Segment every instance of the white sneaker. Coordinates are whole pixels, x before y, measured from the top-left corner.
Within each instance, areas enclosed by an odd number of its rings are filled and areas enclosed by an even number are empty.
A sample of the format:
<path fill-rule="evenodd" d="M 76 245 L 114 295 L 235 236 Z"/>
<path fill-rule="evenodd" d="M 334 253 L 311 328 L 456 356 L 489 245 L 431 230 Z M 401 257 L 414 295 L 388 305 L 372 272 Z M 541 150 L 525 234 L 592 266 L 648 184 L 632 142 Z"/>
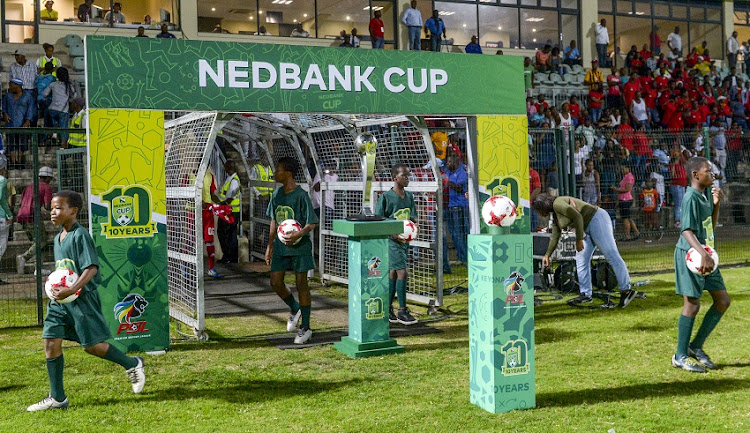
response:
<path fill-rule="evenodd" d="M 50 396 L 48 396 L 39 402 L 28 407 L 27 406 L 27 411 L 31 412 L 36 411 L 40 411 L 50 409 L 64 409 L 69 406 L 69 402 L 67 398 L 64 401 L 60 402 L 56 400 Z"/>
<path fill-rule="evenodd" d="M 301 328 L 298 332 L 296 338 L 295 336 L 294 343 L 297 344 L 303 344 L 307 342 L 311 339 L 312 335 L 312 330 L 308 329 L 305 329 L 307 330 Z"/>
<path fill-rule="evenodd" d="M 146 378 L 144 371 L 144 365 L 142 357 L 136 357 L 138 364 L 134 367 L 130 369 L 126 370 L 126 372 L 132 384 L 132 388 L 134 393 L 140 393 L 143 388 L 145 384 Z"/>
<path fill-rule="evenodd" d="M 293 314 L 290 313 L 287 324 L 287 331 L 289 332 L 293 332 L 297 330 L 298 328 L 299 321 L 301 317 L 301 308 L 300 308 L 297 313 Z"/>
<path fill-rule="evenodd" d="M 23 275 L 26 262 L 23 256 L 24 255 L 18 255 L 16 258 L 17 274 L 19 275 Z"/>

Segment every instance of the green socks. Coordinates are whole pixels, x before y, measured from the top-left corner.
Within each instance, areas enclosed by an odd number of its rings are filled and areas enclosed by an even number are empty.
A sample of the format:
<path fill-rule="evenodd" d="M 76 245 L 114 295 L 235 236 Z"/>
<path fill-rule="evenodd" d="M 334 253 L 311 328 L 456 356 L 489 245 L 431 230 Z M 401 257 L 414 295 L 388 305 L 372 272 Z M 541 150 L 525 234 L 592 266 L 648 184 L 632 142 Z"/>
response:
<path fill-rule="evenodd" d="M 675 355 L 678 358 L 682 356 L 687 356 L 688 346 L 690 339 L 695 318 L 688 317 L 681 314 L 678 321 L 678 341 Z"/>
<path fill-rule="evenodd" d="M 391 306 L 395 297 L 396 293 L 396 288 L 397 280 L 395 279 L 389 279 L 389 300 L 388 305 Z"/>
<path fill-rule="evenodd" d="M 301 328 L 310 329 L 310 324 L 311 306 L 301 306 L 300 305 L 299 310 L 301 310 Z"/>
<path fill-rule="evenodd" d="M 299 311 L 300 307 L 299 303 L 296 301 L 292 293 L 291 293 L 285 298 L 283 298 L 283 301 L 289 306 L 292 313 L 292 314 L 296 314 Z"/>
<path fill-rule="evenodd" d="M 690 348 L 697 349 L 702 349 L 704 342 L 719 322 L 723 315 L 724 314 L 717 310 L 712 306 L 707 312 L 699 329 L 692 343 L 690 343 Z"/>
<path fill-rule="evenodd" d="M 136 367 L 139 361 L 134 357 L 130 357 L 112 345 L 109 345 L 109 349 L 103 357 L 103 359 L 116 363 L 120 365 L 126 369 L 130 369 Z"/>
<path fill-rule="evenodd" d="M 59 402 L 65 401 L 66 397 L 63 385 L 63 375 L 64 359 L 62 353 L 59 357 L 46 359 L 46 364 L 48 372 L 50 387 L 50 396 Z"/>
<path fill-rule="evenodd" d="M 406 287 L 407 281 L 398 279 L 396 282 L 395 288 L 398 298 L 399 308 L 406 308 Z"/>

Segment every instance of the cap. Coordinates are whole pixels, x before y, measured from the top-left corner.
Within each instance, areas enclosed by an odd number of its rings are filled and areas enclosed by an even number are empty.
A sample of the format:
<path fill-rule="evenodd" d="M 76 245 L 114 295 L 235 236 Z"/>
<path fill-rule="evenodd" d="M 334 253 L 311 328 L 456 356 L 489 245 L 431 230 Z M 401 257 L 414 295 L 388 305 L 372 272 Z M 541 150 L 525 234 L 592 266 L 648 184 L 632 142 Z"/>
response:
<path fill-rule="evenodd" d="M 592 64 L 597 64 L 599 63 L 597 59 L 593 59 L 595 60 L 592 60 Z"/>
<path fill-rule="evenodd" d="M 15 49 L 14 56 L 25 56 L 25 55 L 22 50 L 18 49 L 16 51 Z"/>
<path fill-rule="evenodd" d="M 40 168 L 39 173 L 39 177 L 53 177 L 53 171 L 50 167 L 44 166 Z"/>
<path fill-rule="evenodd" d="M 702 62 L 704 61 L 704 57 L 702 56 L 698 56 L 697 59 L 698 61 Z"/>
<path fill-rule="evenodd" d="M 86 103 L 85 99 L 82 97 L 77 97 L 73 99 L 72 102 L 82 107 L 85 107 Z"/>
<path fill-rule="evenodd" d="M 23 81 L 21 79 L 17 78 L 14 78 L 10 80 L 10 83 L 12 83 L 16 84 L 20 86 L 23 86 Z"/>

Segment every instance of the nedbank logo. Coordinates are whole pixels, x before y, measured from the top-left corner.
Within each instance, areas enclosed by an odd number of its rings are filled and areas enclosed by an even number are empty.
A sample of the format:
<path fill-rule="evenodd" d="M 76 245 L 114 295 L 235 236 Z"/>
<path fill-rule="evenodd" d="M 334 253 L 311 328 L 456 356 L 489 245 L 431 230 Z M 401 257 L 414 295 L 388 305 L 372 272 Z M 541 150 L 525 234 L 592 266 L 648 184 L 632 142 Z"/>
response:
<path fill-rule="evenodd" d="M 502 367 L 502 374 L 505 376 L 510 376 L 526 374 L 530 371 L 530 366 L 528 362 L 528 348 L 527 343 L 523 340 L 519 339 L 509 341 L 500 349 L 504 356 L 504 363 Z"/>
<path fill-rule="evenodd" d="M 384 307 L 383 299 L 375 297 L 369 299 L 365 302 L 366 310 L 365 316 L 367 320 L 376 320 L 383 319 L 385 316 L 383 305 Z"/>
<path fill-rule="evenodd" d="M 109 202 L 109 215 L 108 222 L 101 224 L 103 234 L 107 239 L 116 238 L 128 238 L 151 237 L 157 233 L 156 223 L 152 221 L 152 202 L 149 190 L 139 185 L 132 185 L 128 187 L 116 186 L 104 193 L 100 194 L 101 202 Z"/>

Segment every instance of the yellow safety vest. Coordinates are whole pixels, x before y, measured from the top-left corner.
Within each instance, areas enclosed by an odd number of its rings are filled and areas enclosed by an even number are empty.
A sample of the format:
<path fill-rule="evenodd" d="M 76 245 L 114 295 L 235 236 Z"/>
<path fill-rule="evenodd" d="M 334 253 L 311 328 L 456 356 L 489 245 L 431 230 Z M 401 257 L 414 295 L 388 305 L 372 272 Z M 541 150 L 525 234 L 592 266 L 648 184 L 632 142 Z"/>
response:
<path fill-rule="evenodd" d="M 73 147 L 86 147 L 86 136 L 85 131 L 82 133 L 70 133 L 69 135 L 68 144 Z M 82 128 L 83 117 L 85 114 L 85 109 L 74 115 L 72 119 L 71 118 L 70 128 L 74 129 L 78 129 Z"/>
<path fill-rule="evenodd" d="M 220 192 L 220 197 L 222 200 L 226 200 L 226 194 L 230 187 L 232 180 L 236 179 L 239 185 L 240 180 L 238 175 L 237 176 L 237 172 L 227 179 Z M 241 190 L 238 190 L 237 193 L 230 203 L 233 213 L 241 213 Z"/>
<path fill-rule="evenodd" d="M 256 172 L 257 178 L 253 180 L 267 182 L 273 182 L 273 171 L 269 168 L 266 167 L 261 164 L 255 164 L 254 167 Z M 254 187 L 261 195 L 266 196 L 271 196 L 274 190 L 274 187 Z"/>
<path fill-rule="evenodd" d="M 62 66 L 62 64 L 61 60 L 54 56 L 53 57 L 51 61 L 53 63 L 53 67 L 55 71 L 51 74 L 56 77 L 56 73 L 56 69 Z M 37 64 L 36 64 L 38 68 L 44 68 L 48 60 L 46 56 L 42 56 L 37 60 Z"/>

